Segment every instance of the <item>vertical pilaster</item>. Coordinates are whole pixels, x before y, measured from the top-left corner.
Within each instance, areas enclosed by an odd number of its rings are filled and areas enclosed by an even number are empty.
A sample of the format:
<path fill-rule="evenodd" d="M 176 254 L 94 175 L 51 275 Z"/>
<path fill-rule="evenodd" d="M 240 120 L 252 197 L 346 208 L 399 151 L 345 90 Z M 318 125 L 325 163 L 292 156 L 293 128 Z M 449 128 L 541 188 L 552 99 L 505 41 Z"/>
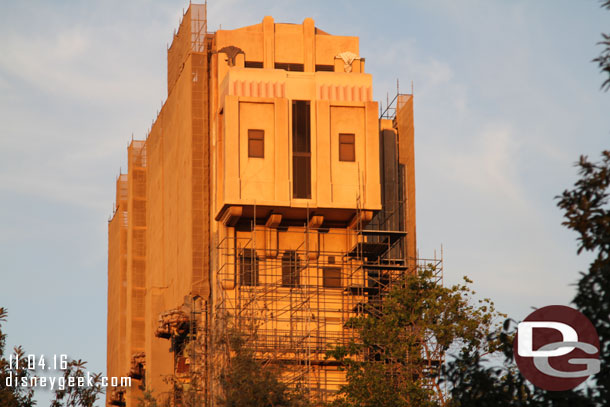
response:
<path fill-rule="evenodd" d="M 266 68 L 273 69 L 275 64 L 275 26 L 273 18 L 270 16 L 265 16 L 263 20 L 263 28 L 264 54 L 263 67 Z"/>

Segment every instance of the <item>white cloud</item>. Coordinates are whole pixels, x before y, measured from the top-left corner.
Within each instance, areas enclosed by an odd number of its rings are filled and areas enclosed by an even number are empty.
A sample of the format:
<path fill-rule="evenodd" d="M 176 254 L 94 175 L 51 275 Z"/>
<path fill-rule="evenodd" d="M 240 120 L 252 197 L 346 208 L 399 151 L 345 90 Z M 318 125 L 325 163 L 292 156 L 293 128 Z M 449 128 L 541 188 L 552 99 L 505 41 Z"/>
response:
<path fill-rule="evenodd" d="M 77 59 L 82 58 L 91 44 L 89 34 L 84 32 L 82 28 L 74 27 L 58 33 L 51 44 L 50 54 L 56 56 L 57 60 L 63 60 L 69 63 L 74 63 Z"/>
<path fill-rule="evenodd" d="M 467 7 L 454 1 L 395 3 L 380 6 L 365 2 L 253 2 L 225 0 L 209 2 L 210 31 L 259 23 L 266 14 L 277 20 L 300 23 L 306 15 L 314 17 L 321 28 L 335 34 L 359 35 L 362 56 L 367 58 L 367 71 L 373 74 L 376 98 L 385 102 L 385 91 L 393 92 L 398 76 L 402 92 L 409 91 L 414 80 L 418 206 L 418 239 L 423 256 L 431 253 L 429 242 L 445 242 L 446 282 L 466 274 L 472 277 L 480 295 L 503 303 L 500 309 L 517 318 L 532 306 L 571 300 L 576 271 L 587 267 L 575 259 L 573 236 L 558 238 L 559 221 L 551 217 L 552 195 L 539 192 L 568 171 L 585 143 L 591 152 L 607 143 L 607 95 L 598 95 L 599 82 L 590 85 L 582 78 L 598 74 L 585 57 L 582 62 L 590 69 L 584 73 L 573 66 L 575 47 L 599 40 L 598 32 L 589 40 L 582 36 L 595 15 L 579 20 L 555 7 L 543 12 L 527 1 L 520 4 L 474 1 Z M 100 225 L 59 243 L 69 248 L 69 254 L 52 265 L 33 255 L 24 267 L 24 256 L 2 257 L 21 285 L 27 268 L 62 279 L 69 264 L 85 264 L 103 253 L 104 223 L 114 200 L 113 180 L 126 156 L 125 146 L 132 132 L 142 136 L 165 95 L 165 47 L 188 2 L 117 1 L 47 5 L 16 2 L 0 6 L 0 34 L 3 38 L 0 56 L 0 202 L 17 211 L 17 219 L 31 218 L 34 204 L 41 219 L 52 220 L 48 239 L 39 226 L 24 227 L 7 209 L 1 229 L 13 244 L 19 233 L 27 235 L 17 249 L 27 253 L 42 253 L 56 240 L 55 230 L 67 224 L 90 225 L 96 217 Z M 5 291 L 1 295 L 15 309 L 23 309 L 22 324 L 40 325 L 30 306 Z M 74 295 L 58 283 L 51 305 L 73 306 Z M 82 356 L 103 359 L 104 335 L 96 335 L 96 352 Z M 101 310 L 88 319 L 94 329 L 103 318 L 103 299 L 93 303 Z M 47 338 L 32 341 L 31 351 L 40 351 Z M 63 347 L 73 348 L 79 344 L 58 335 Z M 95 241 L 75 253 L 84 236 Z M 105 260 L 91 274 L 105 276 Z M 37 337 L 21 325 L 26 339 Z M 599 139 L 590 136 L 601 127 Z M 76 286 L 89 287 L 90 282 L 78 282 Z M 566 49 L 568 35 L 573 48 Z"/>
<path fill-rule="evenodd" d="M 416 41 L 411 38 L 390 43 L 373 58 L 382 66 L 390 66 L 392 70 L 403 73 L 415 81 L 416 137 L 419 148 L 417 160 L 419 171 L 433 171 L 438 175 L 437 181 L 461 185 L 465 188 L 462 197 L 455 197 L 463 199 L 475 192 L 495 201 L 510 201 L 511 205 L 524 209 L 528 206 L 527 197 L 523 190 L 517 169 L 522 143 L 514 127 L 506 121 L 486 117 L 479 105 L 475 111 L 469 100 L 469 86 L 458 76 L 448 60 L 440 60 L 419 47 Z M 387 79 L 376 84 L 377 88 L 389 88 Z M 425 158 L 422 162 L 421 157 L 434 157 L 433 161 Z M 382 79 L 389 76 L 381 74 Z"/>
<path fill-rule="evenodd" d="M 516 170 L 520 145 L 511 128 L 505 124 L 491 124 L 484 125 L 477 136 L 464 141 L 463 147 L 458 150 L 453 149 L 449 150 L 439 146 L 437 150 L 439 172 L 445 175 L 447 182 L 460 184 L 467 188 L 463 193 L 470 194 L 475 190 L 480 194 L 494 194 L 498 200 L 509 200 L 511 205 L 524 209 L 528 206 L 527 200 L 522 187 Z"/>
<path fill-rule="evenodd" d="M 164 97 L 159 92 L 155 95 L 154 90 L 164 88 L 160 86 L 150 86 L 151 83 L 163 84 L 159 79 L 151 74 L 151 69 L 141 69 L 151 59 L 149 51 L 152 45 L 144 42 L 141 49 L 135 48 L 133 41 L 125 41 L 125 35 L 133 35 L 118 30 L 101 22 L 88 24 L 84 21 L 76 19 L 69 24 L 61 25 L 32 21 L 31 30 L 24 32 L 12 26 L 5 27 L 3 31 L 3 51 L 0 55 L 0 72 L 19 79 L 38 90 L 50 93 L 59 98 L 71 98 L 93 104 L 135 102 L 143 96 L 158 98 Z M 152 25 L 134 33 L 145 38 L 149 32 L 153 32 L 156 26 Z M 163 60 L 155 61 L 154 67 L 160 72 L 164 71 Z M 163 43 L 154 43 L 161 56 L 164 49 Z M 51 15 L 49 20 L 54 21 Z"/>

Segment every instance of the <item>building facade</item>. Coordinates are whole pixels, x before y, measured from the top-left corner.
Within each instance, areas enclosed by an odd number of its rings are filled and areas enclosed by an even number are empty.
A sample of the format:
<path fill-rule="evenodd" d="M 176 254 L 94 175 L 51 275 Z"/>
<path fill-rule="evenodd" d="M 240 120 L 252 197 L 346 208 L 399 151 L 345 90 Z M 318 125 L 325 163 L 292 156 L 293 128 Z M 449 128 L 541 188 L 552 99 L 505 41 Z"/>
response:
<path fill-rule="evenodd" d="M 199 397 L 202 405 L 213 405 L 220 390 L 216 379 L 230 358 L 226 338 L 237 329 L 260 361 L 281 366 L 284 381 L 307 390 L 315 400 L 329 400 L 346 379 L 338 366 L 324 357 L 329 345 L 346 342 L 353 334 L 344 323 L 362 310 L 364 304 L 377 304 L 392 280 L 416 267 L 415 193 L 412 95 L 398 95 L 381 116 L 378 103 L 372 100 L 372 76 L 366 72 L 357 37 L 331 35 L 317 28 L 311 18 L 300 24 L 281 24 L 266 16 L 259 25 L 207 33 L 205 5 L 190 5 L 168 51 L 168 96 L 145 141 L 132 141 L 128 149 L 128 171 L 117 178 L 116 208 L 109 224 L 108 315 L 108 376 L 132 375 L 134 385 L 128 389 L 108 389 L 107 405 L 136 406 L 146 388 L 157 397 L 169 396 L 175 405 L 185 404 L 188 397 Z"/>

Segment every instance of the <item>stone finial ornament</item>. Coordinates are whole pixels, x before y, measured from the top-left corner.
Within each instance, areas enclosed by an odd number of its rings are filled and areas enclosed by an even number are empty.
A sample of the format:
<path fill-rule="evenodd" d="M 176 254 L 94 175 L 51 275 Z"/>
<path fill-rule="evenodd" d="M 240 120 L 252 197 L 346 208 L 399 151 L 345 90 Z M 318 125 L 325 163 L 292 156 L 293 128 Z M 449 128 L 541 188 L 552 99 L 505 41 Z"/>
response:
<path fill-rule="evenodd" d="M 217 52 L 221 53 L 220 52 L 227 54 L 227 61 L 230 67 L 236 66 L 235 65 L 235 58 L 240 54 L 244 54 L 243 50 L 237 47 L 233 46 L 228 46 L 224 47 Z"/>
<path fill-rule="evenodd" d="M 341 58 L 344 62 L 344 71 L 348 73 L 352 71 L 352 64 L 354 60 L 358 58 L 358 55 L 348 51 L 339 54 L 335 57 Z"/>

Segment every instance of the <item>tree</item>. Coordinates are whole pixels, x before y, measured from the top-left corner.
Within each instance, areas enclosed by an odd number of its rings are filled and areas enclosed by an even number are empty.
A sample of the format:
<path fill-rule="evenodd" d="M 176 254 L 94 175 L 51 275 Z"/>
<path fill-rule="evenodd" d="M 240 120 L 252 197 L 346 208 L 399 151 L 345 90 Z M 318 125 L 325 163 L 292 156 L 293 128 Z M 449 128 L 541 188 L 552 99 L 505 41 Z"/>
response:
<path fill-rule="evenodd" d="M 589 391 L 565 391 L 561 392 L 547 391 L 535 387 L 528 383 L 519 371 L 514 362 L 513 349 L 513 342 L 515 334 L 515 325 L 513 319 L 506 319 L 501 329 L 491 334 L 493 342 L 498 343 L 498 350 L 505 356 L 502 365 L 495 364 L 490 366 L 488 361 L 481 354 L 479 348 L 464 348 L 457 357 L 446 365 L 443 370 L 443 380 L 449 384 L 449 391 L 450 397 L 448 405 L 452 407 L 465 407 L 469 406 L 490 407 L 596 407 Z"/>
<path fill-rule="evenodd" d="M 583 155 L 578 163 L 580 178 L 575 184 L 573 189 L 564 191 L 559 198 L 558 206 L 564 211 L 565 220 L 562 225 L 577 232 L 579 236 L 578 253 L 585 251 L 591 252 L 595 257 L 587 273 L 583 272 L 577 286 L 577 294 L 573 301 L 580 311 L 588 317 L 595 326 L 600 338 L 601 371 L 595 376 L 597 396 L 600 403 L 610 399 L 610 236 L 610 151 L 603 151 L 601 161 L 597 163 L 591 162 Z"/>
<path fill-rule="evenodd" d="M 505 354 L 505 362 L 503 367 L 484 368 L 477 352 L 462 354 L 446 367 L 446 379 L 451 385 L 454 405 L 501 406 L 606 406 L 610 397 L 610 206 L 610 151 L 603 151 L 601 162 L 593 163 L 585 156 L 581 156 L 578 164 L 580 178 L 571 190 L 566 190 L 558 198 L 558 207 L 564 211 L 564 226 L 577 232 L 579 243 L 577 252 L 590 251 L 595 257 L 586 273 L 582 272 L 573 302 L 596 326 L 600 339 L 601 370 L 594 376 L 595 387 L 586 391 L 549 392 L 527 385 L 519 372 L 515 370 L 512 352 L 512 339 L 503 341 L 501 347 Z M 601 55 L 593 60 L 608 77 L 600 87 L 606 91 L 610 88 L 610 34 L 602 34 L 603 40 L 598 44 L 606 46 Z M 507 331 L 508 321 L 504 326 L 504 338 L 512 338 L 515 334 Z M 610 10 L 610 0 L 602 2 L 602 7 Z"/>
<path fill-rule="evenodd" d="M 610 34 L 601 33 L 603 40 L 597 44 L 605 46 L 605 48 L 599 56 L 592 61 L 598 63 L 601 72 L 607 74 L 608 78 L 602 83 L 601 88 L 606 90 L 610 89 Z M 610 0 L 607 0 L 603 2 L 602 6 L 610 10 Z"/>
<path fill-rule="evenodd" d="M 69 360 L 67 366 L 63 373 L 64 383 L 66 384 L 63 388 L 55 390 L 55 397 L 51 404 L 51 407 L 92 407 L 99 397 L 99 395 L 103 393 L 103 389 L 101 385 L 101 373 L 97 373 L 92 375 L 85 370 L 86 362 L 81 360 Z M 73 380 L 74 386 L 68 384 Z M 82 385 L 79 383 L 79 378 Z M 89 379 L 91 383 L 88 383 Z"/>
<path fill-rule="evenodd" d="M 357 332 L 356 338 L 345 345 L 339 345 L 328 352 L 328 356 L 340 361 L 346 373 L 347 383 L 340 390 L 338 397 L 332 404 L 338 407 L 358 406 L 365 407 L 435 406 L 444 402 L 442 394 L 431 386 L 438 372 L 436 368 L 442 361 L 442 355 L 453 346 L 459 348 L 482 348 L 493 350 L 495 345 L 486 339 L 499 314 L 495 311 L 492 301 L 481 299 L 477 305 L 471 305 L 471 295 L 475 293 L 467 286 L 471 281 L 465 278 L 465 284 L 443 287 L 435 277 L 434 268 L 427 267 L 417 273 L 405 275 L 392 285 L 382 300 L 382 307 L 368 305 L 375 308 L 349 321 L 349 326 Z"/>
<path fill-rule="evenodd" d="M 162 396 L 159 401 L 154 394 L 153 390 L 147 390 L 145 389 L 142 394 L 142 396 L 138 398 L 138 407 L 171 407 L 172 403 L 171 397 L 166 395 L 165 397 Z"/>
<path fill-rule="evenodd" d="M 6 321 L 7 313 L 6 308 L 0 307 L 0 407 L 33 407 L 36 403 L 34 397 L 35 377 L 33 376 L 34 370 L 28 368 L 28 361 L 23 350 L 20 346 L 14 348 L 12 355 L 7 358 L 4 353 L 6 344 L 6 334 L 2 333 L 1 322 Z M 55 398 L 52 402 L 51 407 L 92 407 L 103 390 L 101 386 L 101 374 L 90 375 L 85 369 L 86 362 L 79 360 L 70 360 L 63 374 L 64 384 L 63 389 L 58 388 L 55 392 Z M 82 377 L 85 384 L 90 376 L 94 386 L 72 386 L 68 385 L 70 376 L 74 378 L 74 383 L 78 385 L 78 378 Z"/>
<path fill-rule="evenodd" d="M 232 407 L 304 407 L 310 405 L 305 396 L 301 392 L 289 389 L 287 385 L 280 380 L 281 371 L 270 366 L 264 366 L 256 359 L 252 350 L 248 348 L 242 335 L 238 331 L 234 330 L 229 333 L 227 343 L 231 355 L 228 366 L 220 373 L 219 382 L 222 389 L 222 394 L 217 401 L 219 406 Z"/>
<path fill-rule="evenodd" d="M 31 372 L 27 367 L 27 361 L 25 357 L 25 353 L 20 346 L 14 348 L 12 355 L 16 360 L 10 357 L 6 358 L 4 354 L 6 343 L 6 335 L 1 328 L 1 323 L 6 321 L 7 315 L 7 310 L 0 306 L 0 407 L 31 407 L 37 403 L 33 400 L 34 392 L 34 388 L 30 386 L 21 386 L 17 384 L 24 378 L 28 383 L 31 376 Z"/>

